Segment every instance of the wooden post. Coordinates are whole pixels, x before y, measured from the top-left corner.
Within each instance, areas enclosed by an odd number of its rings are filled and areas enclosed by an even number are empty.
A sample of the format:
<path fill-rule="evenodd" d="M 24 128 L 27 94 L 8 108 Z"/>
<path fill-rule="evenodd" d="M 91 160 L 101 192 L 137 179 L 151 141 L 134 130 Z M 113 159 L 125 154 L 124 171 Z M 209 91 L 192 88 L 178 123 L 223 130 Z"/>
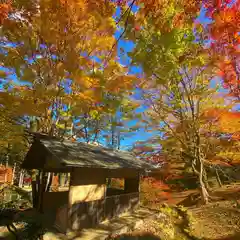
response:
<path fill-rule="evenodd" d="M 37 177 L 36 170 L 33 170 L 32 173 L 32 177 L 31 177 L 32 179 L 31 183 L 32 187 L 32 199 L 33 207 L 36 208 L 37 208 L 37 198 L 38 200 L 37 195 Z"/>
<path fill-rule="evenodd" d="M 39 184 L 38 199 L 38 208 L 37 208 L 39 212 L 42 212 L 43 211 L 42 206 L 43 208 L 43 195 L 45 187 L 46 184 L 44 183 L 46 182 L 45 179 L 45 172 L 43 171 L 41 171 L 39 175 Z"/>
<path fill-rule="evenodd" d="M 218 169 L 215 169 L 216 177 L 220 188 L 221 186 L 222 188 L 222 183 L 220 177 L 218 173 Z"/>

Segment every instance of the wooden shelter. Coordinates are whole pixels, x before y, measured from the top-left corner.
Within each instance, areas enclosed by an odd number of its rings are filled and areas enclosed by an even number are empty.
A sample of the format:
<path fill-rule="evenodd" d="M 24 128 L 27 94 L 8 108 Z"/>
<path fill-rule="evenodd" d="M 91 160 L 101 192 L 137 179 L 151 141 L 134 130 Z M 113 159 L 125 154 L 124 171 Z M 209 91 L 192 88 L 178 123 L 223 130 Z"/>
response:
<path fill-rule="evenodd" d="M 41 177 L 47 172 L 57 173 L 61 172 L 70 173 L 70 184 L 68 190 L 56 192 L 51 192 L 45 191 L 43 180 L 40 185 L 40 197 L 42 201 L 42 208 L 43 212 L 53 211 L 55 218 L 55 225 L 60 231 L 65 232 L 94 226 L 105 219 L 109 219 L 126 211 L 132 210 L 138 206 L 139 200 L 139 176 L 146 171 L 155 167 L 151 164 L 137 158 L 128 152 L 117 151 L 98 146 L 89 145 L 85 143 L 73 142 L 66 140 L 60 140 L 56 138 L 51 138 L 41 135 L 36 137 L 22 165 L 26 169 L 38 169 Z M 124 189 L 120 190 L 114 189 L 107 189 L 106 178 L 124 178 Z"/>

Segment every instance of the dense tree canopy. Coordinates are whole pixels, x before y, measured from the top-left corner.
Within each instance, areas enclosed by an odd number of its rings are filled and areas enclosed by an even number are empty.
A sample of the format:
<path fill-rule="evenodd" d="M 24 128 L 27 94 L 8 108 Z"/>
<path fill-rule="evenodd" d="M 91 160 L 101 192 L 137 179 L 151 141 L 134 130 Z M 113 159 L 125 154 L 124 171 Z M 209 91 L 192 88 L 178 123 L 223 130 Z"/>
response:
<path fill-rule="evenodd" d="M 148 141 L 138 145 L 140 152 L 152 152 L 164 154 L 168 159 L 181 160 L 186 168 L 198 176 L 204 199 L 208 202 L 206 165 L 215 165 L 217 159 L 229 163 L 238 161 L 239 143 L 239 112 L 232 109 L 239 100 L 239 11 L 239 1 L 161 0 L 88 0 L 50 0 L 28 1 L 13 0 L 0 3 L 0 78 L 1 82 L 0 101 L 1 106 L 0 117 L 0 146 L 3 152 L 18 151 L 22 154 L 26 148 L 26 130 L 45 133 L 71 139 L 75 141 L 100 142 L 115 148 L 120 148 L 120 143 L 124 137 L 141 128 L 151 132 L 152 136 Z M 202 11 L 211 22 L 204 25 L 199 16 Z M 126 66 L 121 64 L 123 55 L 131 62 Z M 121 42 L 135 46 L 130 52 Z M 142 74 L 135 74 L 132 67 L 139 67 Z M 142 113 L 136 110 L 140 106 L 147 110 Z M 223 92 L 223 88 L 227 88 L 227 93 Z M 217 78 L 217 84 L 213 84 Z"/>
<path fill-rule="evenodd" d="M 100 131 L 100 127 L 106 119 L 106 115 L 113 115 L 120 108 L 134 108 L 134 104 L 127 100 L 123 101 L 131 92 L 136 81 L 136 77 L 129 75 L 126 68 L 117 62 L 117 57 L 114 34 L 116 30 L 116 23 L 112 17 L 116 8 L 115 4 L 109 1 L 47 1 L 31 2 L 13 1 L 10 5 L 2 4 L 3 12 L 1 32 L 1 61 L 3 68 L 1 72 L 2 85 L 5 90 L 1 92 L 1 104 L 8 109 L 12 109 L 12 116 L 25 120 L 25 126 L 29 126 L 33 130 L 52 134 L 84 137 L 87 141 L 94 140 Z"/>

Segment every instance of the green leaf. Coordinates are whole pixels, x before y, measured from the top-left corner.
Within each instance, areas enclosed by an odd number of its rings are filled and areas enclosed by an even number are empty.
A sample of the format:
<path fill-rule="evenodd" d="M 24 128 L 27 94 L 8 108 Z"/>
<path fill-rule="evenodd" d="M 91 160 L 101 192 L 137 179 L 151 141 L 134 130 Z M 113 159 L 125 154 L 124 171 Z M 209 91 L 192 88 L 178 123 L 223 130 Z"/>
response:
<path fill-rule="evenodd" d="M 97 110 L 92 110 L 89 112 L 89 116 L 90 115 L 92 119 L 100 119 L 99 116 L 100 118 L 99 113 Z"/>

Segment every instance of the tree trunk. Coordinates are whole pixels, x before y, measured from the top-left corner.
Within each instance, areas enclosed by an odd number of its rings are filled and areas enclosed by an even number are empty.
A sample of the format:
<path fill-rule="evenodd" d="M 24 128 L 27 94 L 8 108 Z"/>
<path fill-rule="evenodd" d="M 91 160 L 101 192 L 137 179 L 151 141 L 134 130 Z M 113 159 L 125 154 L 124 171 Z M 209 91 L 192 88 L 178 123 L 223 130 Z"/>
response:
<path fill-rule="evenodd" d="M 67 173 L 66 172 L 65 177 L 64 187 L 68 186 L 69 178 L 69 174 Z"/>
<path fill-rule="evenodd" d="M 205 168 L 203 171 L 203 181 L 205 184 L 205 186 L 207 190 L 208 192 L 210 188 L 209 186 L 207 172 Z"/>
<path fill-rule="evenodd" d="M 52 184 L 53 173 L 48 173 L 47 184 L 46 182 L 46 187 L 45 191 L 48 192 L 50 191 L 50 188 Z"/>
<path fill-rule="evenodd" d="M 201 159 L 199 159 L 200 163 L 199 179 L 199 181 L 201 189 L 201 195 L 203 203 L 206 204 L 209 202 L 209 196 L 206 186 L 204 182 L 204 177 L 203 172 L 204 174 L 204 168 L 203 163 Z"/>
<path fill-rule="evenodd" d="M 16 167 L 16 163 L 14 163 L 14 165 L 12 173 L 12 178 L 11 185 L 15 184 L 14 183 L 15 175 Z"/>
<path fill-rule="evenodd" d="M 203 181 L 201 183 L 200 181 L 201 190 L 201 194 L 202 200 L 204 204 L 208 204 L 209 200 L 209 195 L 207 190 Z"/>
<path fill-rule="evenodd" d="M 7 153 L 6 160 L 5 167 L 8 168 L 9 156 Z"/>
<path fill-rule="evenodd" d="M 23 186 L 24 173 L 22 169 L 20 172 L 19 183 L 20 184 L 18 184 L 21 189 Z"/>
<path fill-rule="evenodd" d="M 221 186 L 222 188 L 222 183 L 220 177 L 218 173 L 218 171 L 219 170 L 215 169 L 216 177 L 220 188 Z"/>
<path fill-rule="evenodd" d="M 121 139 L 120 130 L 119 129 L 118 134 L 117 138 L 118 136 L 118 142 L 117 140 L 118 145 L 117 149 L 120 150 Z"/>
<path fill-rule="evenodd" d="M 59 187 L 63 187 L 65 183 L 65 178 L 64 173 L 60 173 L 58 174 L 59 180 Z"/>

